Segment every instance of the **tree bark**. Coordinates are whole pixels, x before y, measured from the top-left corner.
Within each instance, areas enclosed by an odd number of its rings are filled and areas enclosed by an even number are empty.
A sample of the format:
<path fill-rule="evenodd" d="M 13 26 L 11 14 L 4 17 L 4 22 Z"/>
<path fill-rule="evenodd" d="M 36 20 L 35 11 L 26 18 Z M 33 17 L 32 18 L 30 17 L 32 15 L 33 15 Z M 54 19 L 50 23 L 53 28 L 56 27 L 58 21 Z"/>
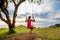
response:
<path fill-rule="evenodd" d="M 19 8 L 16 7 L 13 15 L 13 19 L 12 24 L 15 29 L 15 27 L 16 18 L 17 14 L 17 9 Z"/>
<path fill-rule="evenodd" d="M 9 26 L 9 33 L 12 34 L 10 33 L 15 33 L 14 28 L 12 24 L 7 25 Z"/>

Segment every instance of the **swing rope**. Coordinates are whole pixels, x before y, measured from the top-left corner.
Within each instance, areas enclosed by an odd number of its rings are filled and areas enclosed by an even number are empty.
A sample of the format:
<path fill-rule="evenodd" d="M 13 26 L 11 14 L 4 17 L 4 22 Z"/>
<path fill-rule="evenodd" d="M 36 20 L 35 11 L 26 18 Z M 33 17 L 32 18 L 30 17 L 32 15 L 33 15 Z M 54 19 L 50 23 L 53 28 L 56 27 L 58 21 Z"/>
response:
<path fill-rule="evenodd" d="M 31 11 L 29 15 L 30 16 L 32 17 L 33 9 L 33 3 L 30 3 L 30 9 Z M 26 8 L 26 2 L 28 1 L 25 1 L 25 13 L 27 13 Z M 26 17 L 28 16 L 27 14 Z"/>
<path fill-rule="evenodd" d="M 31 11 L 30 15 L 31 15 L 32 18 L 33 14 L 32 16 L 33 10 L 33 3 L 30 3 Z"/>
<path fill-rule="evenodd" d="M 26 0 L 25 1 L 25 13 L 27 13 L 26 10 Z M 27 16 L 26 14 L 26 18 L 27 20 Z"/>
<path fill-rule="evenodd" d="M 30 3 L 30 10 L 31 12 L 30 12 L 29 16 L 33 17 L 32 13 L 33 13 L 33 3 Z M 26 8 L 26 2 L 28 1 L 25 1 L 25 13 L 27 13 Z M 26 15 L 26 20 L 28 16 L 28 15 Z M 33 23 L 32 24 L 33 26 Z"/>

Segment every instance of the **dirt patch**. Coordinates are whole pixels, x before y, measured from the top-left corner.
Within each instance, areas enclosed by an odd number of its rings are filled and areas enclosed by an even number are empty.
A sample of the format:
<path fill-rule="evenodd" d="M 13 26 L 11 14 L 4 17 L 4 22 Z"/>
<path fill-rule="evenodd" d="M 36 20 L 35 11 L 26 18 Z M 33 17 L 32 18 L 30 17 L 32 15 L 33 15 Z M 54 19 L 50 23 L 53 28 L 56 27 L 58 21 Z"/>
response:
<path fill-rule="evenodd" d="M 2 40 L 43 40 L 43 38 L 38 36 L 34 33 L 31 34 L 27 33 L 23 33 L 16 35 L 8 37 L 7 37 L 4 39 Z"/>

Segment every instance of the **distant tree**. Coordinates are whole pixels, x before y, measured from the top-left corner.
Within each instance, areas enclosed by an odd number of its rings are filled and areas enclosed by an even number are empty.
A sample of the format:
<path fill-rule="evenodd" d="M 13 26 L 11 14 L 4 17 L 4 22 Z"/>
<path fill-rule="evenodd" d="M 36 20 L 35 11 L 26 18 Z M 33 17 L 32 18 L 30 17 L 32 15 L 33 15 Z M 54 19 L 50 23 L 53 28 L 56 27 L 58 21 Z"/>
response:
<path fill-rule="evenodd" d="M 56 26 L 55 25 L 51 25 L 51 26 L 48 27 L 50 28 L 56 28 Z"/>
<path fill-rule="evenodd" d="M 49 28 L 53 28 L 60 27 L 60 24 L 57 24 L 49 26 Z"/>
<path fill-rule="evenodd" d="M 55 24 L 56 27 L 60 27 L 60 24 Z"/>

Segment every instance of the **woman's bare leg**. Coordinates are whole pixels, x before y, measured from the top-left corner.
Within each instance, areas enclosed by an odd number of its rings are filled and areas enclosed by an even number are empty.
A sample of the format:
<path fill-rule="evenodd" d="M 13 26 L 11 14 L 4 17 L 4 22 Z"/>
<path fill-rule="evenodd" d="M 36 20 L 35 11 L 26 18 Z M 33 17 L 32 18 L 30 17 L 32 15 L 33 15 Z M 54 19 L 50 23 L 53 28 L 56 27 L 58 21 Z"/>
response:
<path fill-rule="evenodd" d="M 32 33 L 33 29 L 31 29 L 30 31 L 30 35 Z"/>

